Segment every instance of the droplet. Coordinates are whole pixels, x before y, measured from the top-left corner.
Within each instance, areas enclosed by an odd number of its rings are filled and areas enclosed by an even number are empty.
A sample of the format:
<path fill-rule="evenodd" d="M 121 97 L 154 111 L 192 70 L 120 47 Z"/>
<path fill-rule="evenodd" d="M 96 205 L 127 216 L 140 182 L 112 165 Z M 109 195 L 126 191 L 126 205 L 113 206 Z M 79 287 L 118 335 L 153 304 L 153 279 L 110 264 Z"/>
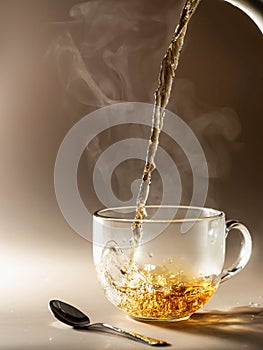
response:
<path fill-rule="evenodd" d="M 147 254 L 149 255 L 148 256 L 151 258 L 155 255 L 151 252 Z"/>
<path fill-rule="evenodd" d="M 252 307 L 257 307 L 261 305 L 258 303 L 256 303 L 252 301 L 248 304 Z"/>

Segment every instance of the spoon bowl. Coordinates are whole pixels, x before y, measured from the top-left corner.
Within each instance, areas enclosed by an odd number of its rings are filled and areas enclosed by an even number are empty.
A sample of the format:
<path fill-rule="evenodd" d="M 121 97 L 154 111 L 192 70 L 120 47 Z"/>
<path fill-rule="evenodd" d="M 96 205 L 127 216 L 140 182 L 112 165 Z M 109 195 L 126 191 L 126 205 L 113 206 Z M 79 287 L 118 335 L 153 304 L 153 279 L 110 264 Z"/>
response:
<path fill-rule="evenodd" d="M 70 326 L 77 327 L 86 326 L 90 324 L 90 320 L 88 316 L 78 309 L 64 302 L 57 300 L 52 300 L 49 302 L 49 306 L 50 310 L 55 317 L 60 321 Z"/>

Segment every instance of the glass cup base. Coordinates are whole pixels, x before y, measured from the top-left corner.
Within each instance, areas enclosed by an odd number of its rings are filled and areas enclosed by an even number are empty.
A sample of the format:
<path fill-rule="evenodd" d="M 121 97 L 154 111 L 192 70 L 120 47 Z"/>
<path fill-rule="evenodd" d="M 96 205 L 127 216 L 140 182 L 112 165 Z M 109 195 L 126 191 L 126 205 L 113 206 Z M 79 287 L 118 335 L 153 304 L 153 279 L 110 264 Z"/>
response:
<path fill-rule="evenodd" d="M 185 316 L 181 316 L 174 318 L 148 318 L 132 316 L 128 316 L 137 321 L 144 322 L 172 322 L 185 321 L 189 319 L 191 315 Z"/>

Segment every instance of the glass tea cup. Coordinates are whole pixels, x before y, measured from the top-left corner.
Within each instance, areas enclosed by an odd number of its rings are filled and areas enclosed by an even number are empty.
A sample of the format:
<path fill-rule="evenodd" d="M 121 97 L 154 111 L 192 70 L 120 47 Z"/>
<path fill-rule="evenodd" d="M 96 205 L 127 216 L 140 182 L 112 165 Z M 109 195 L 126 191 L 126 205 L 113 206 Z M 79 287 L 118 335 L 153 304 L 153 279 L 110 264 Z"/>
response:
<path fill-rule="evenodd" d="M 107 298 L 117 307 L 134 318 L 144 320 L 162 320 L 171 321 L 188 319 L 194 312 L 202 307 L 214 294 L 221 283 L 232 277 L 242 270 L 249 260 L 252 249 L 252 241 L 248 229 L 242 224 L 233 220 L 225 222 L 225 213 L 214 209 L 182 206 L 146 206 L 147 217 L 142 221 L 142 228 L 139 239 L 134 239 L 131 227 L 134 221 L 136 207 L 107 208 L 96 212 L 93 217 L 93 256 L 99 279 L 104 289 Z M 241 247 L 239 255 L 236 261 L 230 268 L 224 269 L 226 238 L 231 229 L 238 230 L 241 234 Z"/>

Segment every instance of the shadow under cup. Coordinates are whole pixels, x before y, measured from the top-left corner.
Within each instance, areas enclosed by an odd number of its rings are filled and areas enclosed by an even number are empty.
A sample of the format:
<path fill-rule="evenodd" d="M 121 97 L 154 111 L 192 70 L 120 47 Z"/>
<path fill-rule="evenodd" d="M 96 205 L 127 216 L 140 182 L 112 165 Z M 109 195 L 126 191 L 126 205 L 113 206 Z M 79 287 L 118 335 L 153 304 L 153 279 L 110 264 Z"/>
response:
<path fill-rule="evenodd" d="M 233 220 L 226 222 L 224 213 L 213 209 L 193 207 L 171 206 L 146 206 L 147 218 L 142 221 L 142 229 L 139 241 L 134 239 L 131 227 L 134 221 L 136 207 L 128 207 L 104 209 L 95 213 L 93 217 L 93 254 L 99 280 L 103 287 L 107 298 L 116 306 L 132 317 L 144 320 L 164 320 L 171 321 L 187 319 L 207 302 L 217 290 L 219 284 L 233 276 L 243 269 L 250 257 L 252 248 L 251 236 L 245 226 Z M 241 249 L 237 261 L 228 269 L 224 270 L 226 237 L 231 229 L 238 229 L 241 234 Z"/>

